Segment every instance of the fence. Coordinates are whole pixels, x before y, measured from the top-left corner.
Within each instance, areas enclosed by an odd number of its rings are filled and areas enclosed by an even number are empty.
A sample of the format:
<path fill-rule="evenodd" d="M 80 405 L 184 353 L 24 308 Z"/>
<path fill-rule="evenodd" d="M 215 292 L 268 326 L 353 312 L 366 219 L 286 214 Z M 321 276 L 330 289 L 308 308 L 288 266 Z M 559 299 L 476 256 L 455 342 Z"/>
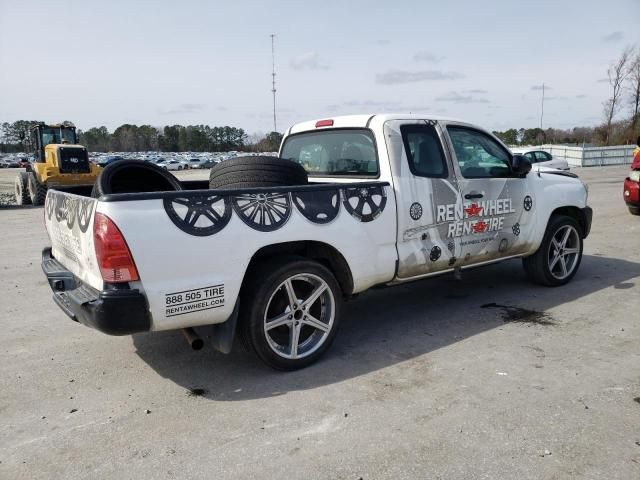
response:
<path fill-rule="evenodd" d="M 570 166 L 581 167 L 631 164 L 633 158 L 633 151 L 636 145 L 624 145 L 605 147 L 579 147 L 556 145 L 541 145 L 540 149 L 546 151 L 556 158 L 561 158 L 566 159 Z"/>

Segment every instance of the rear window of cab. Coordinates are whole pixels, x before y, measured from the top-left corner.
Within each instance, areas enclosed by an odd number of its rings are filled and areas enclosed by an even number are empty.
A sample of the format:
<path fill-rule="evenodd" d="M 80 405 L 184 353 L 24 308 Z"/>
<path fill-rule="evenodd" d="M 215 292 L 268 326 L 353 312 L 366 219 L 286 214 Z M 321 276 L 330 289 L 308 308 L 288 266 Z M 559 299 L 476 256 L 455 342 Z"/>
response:
<path fill-rule="evenodd" d="M 304 167 L 310 176 L 318 176 L 329 177 L 333 176 L 378 178 L 379 174 L 379 168 L 374 136 L 369 129 L 335 129 L 300 133 L 292 135 L 286 138 L 281 151 L 280 157 L 297 163 Z"/>

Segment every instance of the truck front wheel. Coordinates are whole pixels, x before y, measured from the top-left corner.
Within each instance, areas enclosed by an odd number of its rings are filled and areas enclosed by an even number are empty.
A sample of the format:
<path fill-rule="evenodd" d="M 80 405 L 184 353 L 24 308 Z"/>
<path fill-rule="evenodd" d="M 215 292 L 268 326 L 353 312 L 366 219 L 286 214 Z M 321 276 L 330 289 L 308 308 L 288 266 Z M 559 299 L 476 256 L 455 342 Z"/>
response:
<path fill-rule="evenodd" d="M 531 281 L 546 286 L 557 286 L 567 284 L 576 273 L 580 264 L 583 250 L 583 240 L 580 226 L 576 220 L 570 217 L 561 215 L 553 215 L 548 224 L 541 244 L 536 253 L 523 259 L 524 270 Z"/>
<path fill-rule="evenodd" d="M 329 348 L 336 334 L 340 317 L 342 298 L 340 288 L 332 272 L 319 263 L 301 258 L 294 258 L 284 261 L 268 262 L 249 272 L 251 279 L 243 290 L 241 298 L 240 319 L 241 333 L 249 346 L 262 361 L 273 368 L 281 370 L 296 370 L 312 364 Z"/>

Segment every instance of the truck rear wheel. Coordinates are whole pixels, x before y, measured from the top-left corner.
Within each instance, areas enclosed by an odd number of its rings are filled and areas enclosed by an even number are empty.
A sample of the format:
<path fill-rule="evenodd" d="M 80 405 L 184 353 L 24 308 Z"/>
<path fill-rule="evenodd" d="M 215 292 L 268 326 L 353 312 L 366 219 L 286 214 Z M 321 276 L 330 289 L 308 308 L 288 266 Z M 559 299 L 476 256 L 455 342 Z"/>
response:
<path fill-rule="evenodd" d="M 16 178 L 14 183 L 15 189 L 15 197 L 17 205 L 27 205 L 31 204 L 31 200 L 29 196 L 28 189 L 28 174 L 25 172 L 19 172 Z"/>
<path fill-rule="evenodd" d="M 209 189 L 232 189 L 304 185 L 308 184 L 308 175 L 304 168 L 296 162 L 275 157 L 267 156 L 243 156 L 224 161 L 210 169 Z"/>
<path fill-rule="evenodd" d="M 561 215 L 553 215 L 548 224 L 541 244 L 536 253 L 523 259 L 523 265 L 526 273 L 530 280 L 536 283 L 547 286 L 559 286 L 568 283 L 576 273 L 580 264 L 583 250 L 583 241 L 581 229 L 576 220 L 570 217 Z"/>
<path fill-rule="evenodd" d="M 28 174 L 28 193 L 32 204 L 37 206 L 44 205 L 46 197 L 47 191 L 47 187 L 39 182 L 33 172 L 28 173 Z"/>
<path fill-rule="evenodd" d="M 340 288 L 332 272 L 319 263 L 302 258 L 294 257 L 290 259 L 266 263 L 249 273 L 252 280 L 245 287 L 241 295 L 240 324 L 241 333 L 248 345 L 263 362 L 275 369 L 288 371 L 303 368 L 313 363 L 329 348 L 335 337 L 340 317 L 342 298 Z"/>

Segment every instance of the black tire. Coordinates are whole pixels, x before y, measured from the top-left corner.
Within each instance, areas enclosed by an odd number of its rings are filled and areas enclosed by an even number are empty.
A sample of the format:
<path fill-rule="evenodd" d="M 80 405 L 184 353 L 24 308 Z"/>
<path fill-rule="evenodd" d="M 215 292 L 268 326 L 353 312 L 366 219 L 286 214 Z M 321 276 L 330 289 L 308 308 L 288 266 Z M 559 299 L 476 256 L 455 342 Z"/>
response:
<path fill-rule="evenodd" d="M 523 266 L 528 277 L 532 282 L 547 286 L 558 286 L 566 284 L 574 277 L 578 270 L 581 261 L 583 249 L 583 233 L 579 224 L 574 218 L 562 215 L 553 215 L 549 221 L 541 244 L 537 251 L 532 255 L 523 259 Z M 567 248 L 567 250 L 577 250 L 577 258 L 570 257 L 571 269 L 566 276 L 560 277 L 554 272 L 552 254 L 555 259 L 554 251 L 562 252 L 564 248 L 558 249 L 553 245 L 554 237 L 562 231 L 566 231 L 567 227 L 572 228 L 577 234 L 574 240 L 572 235 L 572 241 L 577 244 Z M 564 264 L 564 258 L 561 263 Z"/>
<path fill-rule="evenodd" d="M 107 165 L 98 176 L 94 185 L 91 196 L 95 198 L 108 194 L 150 192 L 171 191 L 182 190 L 180 182 L 169 172 L 165 169 L 147 162 L 139 160 L 121 160 Z"/>
<path fill-rule="evenodd" d="M 308 175 L 302 166 L 294 162 L 276 157 L 264 156 L 243 156 L 224 161 L 214 166 L 210 171 L 209 185 L 211 189 L 232 189 L 305 185 L 308 183 Z"/>
<path fill-rule="evenodd" d="M 321 264 L 301 257 L 289 257 L 261 264 L 247 273 L 249 280 L 241 291 L 239 325 L 240 333 L 246 346 L 252 351 L 267 365 L 278 370 L 291 371 L 306 367 L 319 359 L 326 351 L 334 340 L 339 325 L 342 301 L 342 295 L 339 285 L 331 271 Z M 302 275 L 311 280 L 324 282 L 328 290 L 308 305 L 311 318 L 324 319 L 325 331 L 306 324 L 307 318 L 303 311 L 304 302 L 300 304 L 295 311 L 288 304 L 284 283 L 297 275 Z M 288 354 L 284 349 L 278 354 L 272 345 L 276 344 L 278 335 L 291 347 L 292 330 L 294 322 L 297 326 L 301 349 L 307 343 L 307 351 L 301 350 L 299 358 L 285 358 Z M 286 321 L 292 325 L 282 325 L 271 330 L 274 334 L 268 334 L 265 330 L 265 314 L 280 316 L 287 315 L 287 312 L 293 312 Z M 310 290 L 305 291 L 305 280 L 294 278 L 292 282 L 296 295 L 304 300 L 316 287 L 309 284 Z"/>
<path fill-rule="evenodd" d="M 31 202 L 31 204 L 37 206 L 44 205 L 46 197 L 47 191 L 47 187 L 39 182 L 34 172 L 30 172 L 28 175 L 28 192 Z"/>
<path fill-rule="evenodd" d="M 635 216 L 640 216 L 640 207 L 628 205 L 628 209 L 631 214 Z"/>
<path fill-rule="evenodd" d="M 25 172 L 19 172 L 16 177 L 14 184 L 15 188 L 15 197 L 17 205 L 27 205 L 31 204 L 31 200 L 28 193 L 28 174 Z"/>

